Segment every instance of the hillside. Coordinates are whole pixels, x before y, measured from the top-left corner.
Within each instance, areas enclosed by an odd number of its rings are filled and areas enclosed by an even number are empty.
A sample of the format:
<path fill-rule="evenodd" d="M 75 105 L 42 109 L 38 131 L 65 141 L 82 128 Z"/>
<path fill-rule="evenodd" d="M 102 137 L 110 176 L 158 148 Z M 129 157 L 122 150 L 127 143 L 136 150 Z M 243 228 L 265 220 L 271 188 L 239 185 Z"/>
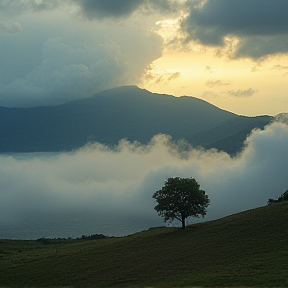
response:
<path fill-rule="evenodd" d="M 262 129 L 271 121 L 272 117 L 266 116 L 249 117 L 241 116 L 223 122 L 215 127 L 197 133 L 193 135 L 189 135 L 186 137 L 187 141 L 193 145 L 199 145 L 207 149 L 216 148 L 219 150 L 222 150 L 232 155 L 239 151 L 243 148 L 243 143 L 252 130 L 256 128 Z"/>
<path fill-rule="evenodd" d="M 82 146 L 91 141 L 95 141 L 110 145 L 116 145 L 123 137 L 131 141 L 137 141 L 143 143 L 149 142 L 153 136 L 160 133 L 171 135 L 173 140 L 185 139 L 193 145 L 219 149 L 234 154 L 242 148 L 244 140 L 251 130 L 257 127 L 261 129 L 273 119 L 269 116 L 255 117 L 243 117 L 218 108 L 205 101 L 192 97 L 176 97 L 168 95 L 154 94 L 146 90 L 141 89 L 135 86 L 125 86 L 103 91 L 90 98 L 73 101 L 57 106 L 26 108 L 10 108 L 0 107 L 0 153 L 11 152 L 45 152 L 68 151 Z"/>
<path fill-rule="evenodd" d="M 36 241 L 18 241 L 0 240 L 0 285 L 7 287 L 59 287 L 63 286 L 76 287 L 189 287 L 234 287 L 238 286 L 279 287 L 287 287 L 288 239 L 287 221 L 288 217 L 288 202 L 283 202 L 232 215 L 218 220 L 192 225 L 185 230 L 174 228 L 158 228 L 120 238 L 110 238 L 90 241 L 56 240 L 51 244 L 45 245 Z"/>

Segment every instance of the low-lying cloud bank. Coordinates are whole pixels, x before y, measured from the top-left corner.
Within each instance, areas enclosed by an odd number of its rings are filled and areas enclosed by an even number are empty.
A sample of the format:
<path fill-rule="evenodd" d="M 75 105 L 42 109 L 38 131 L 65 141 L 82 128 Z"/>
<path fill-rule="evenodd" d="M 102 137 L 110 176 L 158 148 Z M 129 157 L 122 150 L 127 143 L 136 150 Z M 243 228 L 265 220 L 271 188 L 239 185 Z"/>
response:
<path fill-rule="evenodd" d="M 287 152 L 288 142 L 288 126 L 283 123 L 274 123 L 262 131 L 255 131 L 247 138 L 247 147 L 237 158 L 231 158 L 225 153 L 214 151 L 201 151 L 192 149 L 188 152 L 180 152 L 179 146 L 169 143 L 169 137 L 162 135 L 156 136 L 148 146 L 141 146 L 122 141 L 116 149 L 112 150 L 100 144 L 93 144 L 71 153 L 57 154 L 0 155 L 0 224 L 8 231 L 20 223 L 27 226 L 25 230 L 34 229 L 28 219 L 42 219 L 42 236 L 62 236 L 61 232 L 56 235 L 46 234 L 51 218 L 58 228 L 65 226 L 61 218 L 64 214 L 79 223 L 74 227 L 76 236 L 83 230 L 79 229 L 83 224 L 80 219 L 82 214 L 97 213 L 97 218 L 91 220 L 102 224 L 102 230 L 85 231 L 91 234 L 99 232 L 107 234 L 107 227 L 113 225 L 113 221 L 119 222 L 124 225 L 133 219 L 142 223 L 139 227 L 143 228 L 163 224 L 161 220 L 153 209 L 155 205 L 152 194 L 162 187 L 166 178 L 175 176 L 186 177 L 194 177 L 210 197 L 211 203 L 206 219 L 209 220 L 266 204 L 268 198 L 275 198 L 288 189 L 288 156 Z M 0 238 L 6 238 L 2 231 Z"/>

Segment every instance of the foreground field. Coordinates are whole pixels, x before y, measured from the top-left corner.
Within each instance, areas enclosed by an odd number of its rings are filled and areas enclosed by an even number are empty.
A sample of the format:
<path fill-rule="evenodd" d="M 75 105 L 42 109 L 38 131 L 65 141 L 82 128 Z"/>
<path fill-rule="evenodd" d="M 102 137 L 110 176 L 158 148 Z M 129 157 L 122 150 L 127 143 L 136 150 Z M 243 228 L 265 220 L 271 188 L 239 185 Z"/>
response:
<path fill-rule="evenodd" d="M 81 240 L 52 241 L 47 244 L 35 241 L 0 240 L 0 287 L 125 287 L 241 287 L 247 286 L 270 287 L 288 287 L 288 281 L 288 202 L 283 202 L 237 214 L 214 221 L 189 226 L 186 230 L 175 228 L 159 228 L 119 238 L 109 238 L 97 240 Z"/>

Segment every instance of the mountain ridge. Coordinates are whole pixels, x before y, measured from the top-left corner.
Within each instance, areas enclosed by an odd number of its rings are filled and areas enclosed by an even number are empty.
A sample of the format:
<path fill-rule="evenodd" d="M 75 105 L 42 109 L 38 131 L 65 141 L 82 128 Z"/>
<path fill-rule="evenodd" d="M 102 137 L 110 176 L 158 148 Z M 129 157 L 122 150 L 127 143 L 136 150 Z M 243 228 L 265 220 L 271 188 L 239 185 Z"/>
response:
<path fill-rule="evenodd" d="M 45 152 L 68 151 L 79 148 L 91 141 L 99 142 L 108 145 L 115 145 L 124 138 L 131 142 L 135 141 L 146 144 L 157 134 L 167 134 L 171 136 L 173 141 L 184 139 L 194 146 L 202 146 L 207 149 L 214 148 L 228 152 L 232 155 L 240 151 L 247 136 L 254 128 L 262 129 L 272 120 L 272 116 L 261 116 L 262 122 L 259 117 L 250 117 L 240 116 L 217 107 L 203 100 L 188 96 L 177 97 L 170 95 L 152 93 L 136 86 L 123 86 L 100 92 L 89 98 L 75 100 L 55 106 L 42 106 L 27 108 L 12 108 L 0 107 L 0 153 L 15 152 Z M 223 145 L 212 144 L 220 140 L 237 134 L 242 130 L 241 135 L 233 138 L 237 143 L 232 145 L 233 149 L 228 149 Z M 208 133 L 219 129 L 219 133 L 205 142 Z M 237 122 L 236 128 L 231 124 Z M 219 139 L 220 133 L 224 134 Z"/>

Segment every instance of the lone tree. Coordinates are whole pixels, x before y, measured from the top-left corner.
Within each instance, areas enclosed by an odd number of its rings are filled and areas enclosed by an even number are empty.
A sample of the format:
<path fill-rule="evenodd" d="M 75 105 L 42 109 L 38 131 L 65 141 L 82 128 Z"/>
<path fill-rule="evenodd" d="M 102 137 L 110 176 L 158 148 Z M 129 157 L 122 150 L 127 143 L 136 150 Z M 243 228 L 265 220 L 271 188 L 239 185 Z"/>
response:
<path fill-rule="evenodd" d="M 162 189 L 155 192 L 152 197 L 159 203 L 153 208 L 158 212 L 158 215 L 163 217 L 165 222 L 168 221 L 172 221 L 176 219 L 182 222 L 182 228 L 185 229 L 186 218 L 191 217 L 195 217 L 199 218 L 200 216 L 204 217 L 206 214 L 206 209 L 209 205 L 210 201 L 207 195 L 205 195 L 205 191 L 200 190 L 200 186 L 194 178 L 189 178 L 171 177 L 166 180 L 165 184 Z"/>

